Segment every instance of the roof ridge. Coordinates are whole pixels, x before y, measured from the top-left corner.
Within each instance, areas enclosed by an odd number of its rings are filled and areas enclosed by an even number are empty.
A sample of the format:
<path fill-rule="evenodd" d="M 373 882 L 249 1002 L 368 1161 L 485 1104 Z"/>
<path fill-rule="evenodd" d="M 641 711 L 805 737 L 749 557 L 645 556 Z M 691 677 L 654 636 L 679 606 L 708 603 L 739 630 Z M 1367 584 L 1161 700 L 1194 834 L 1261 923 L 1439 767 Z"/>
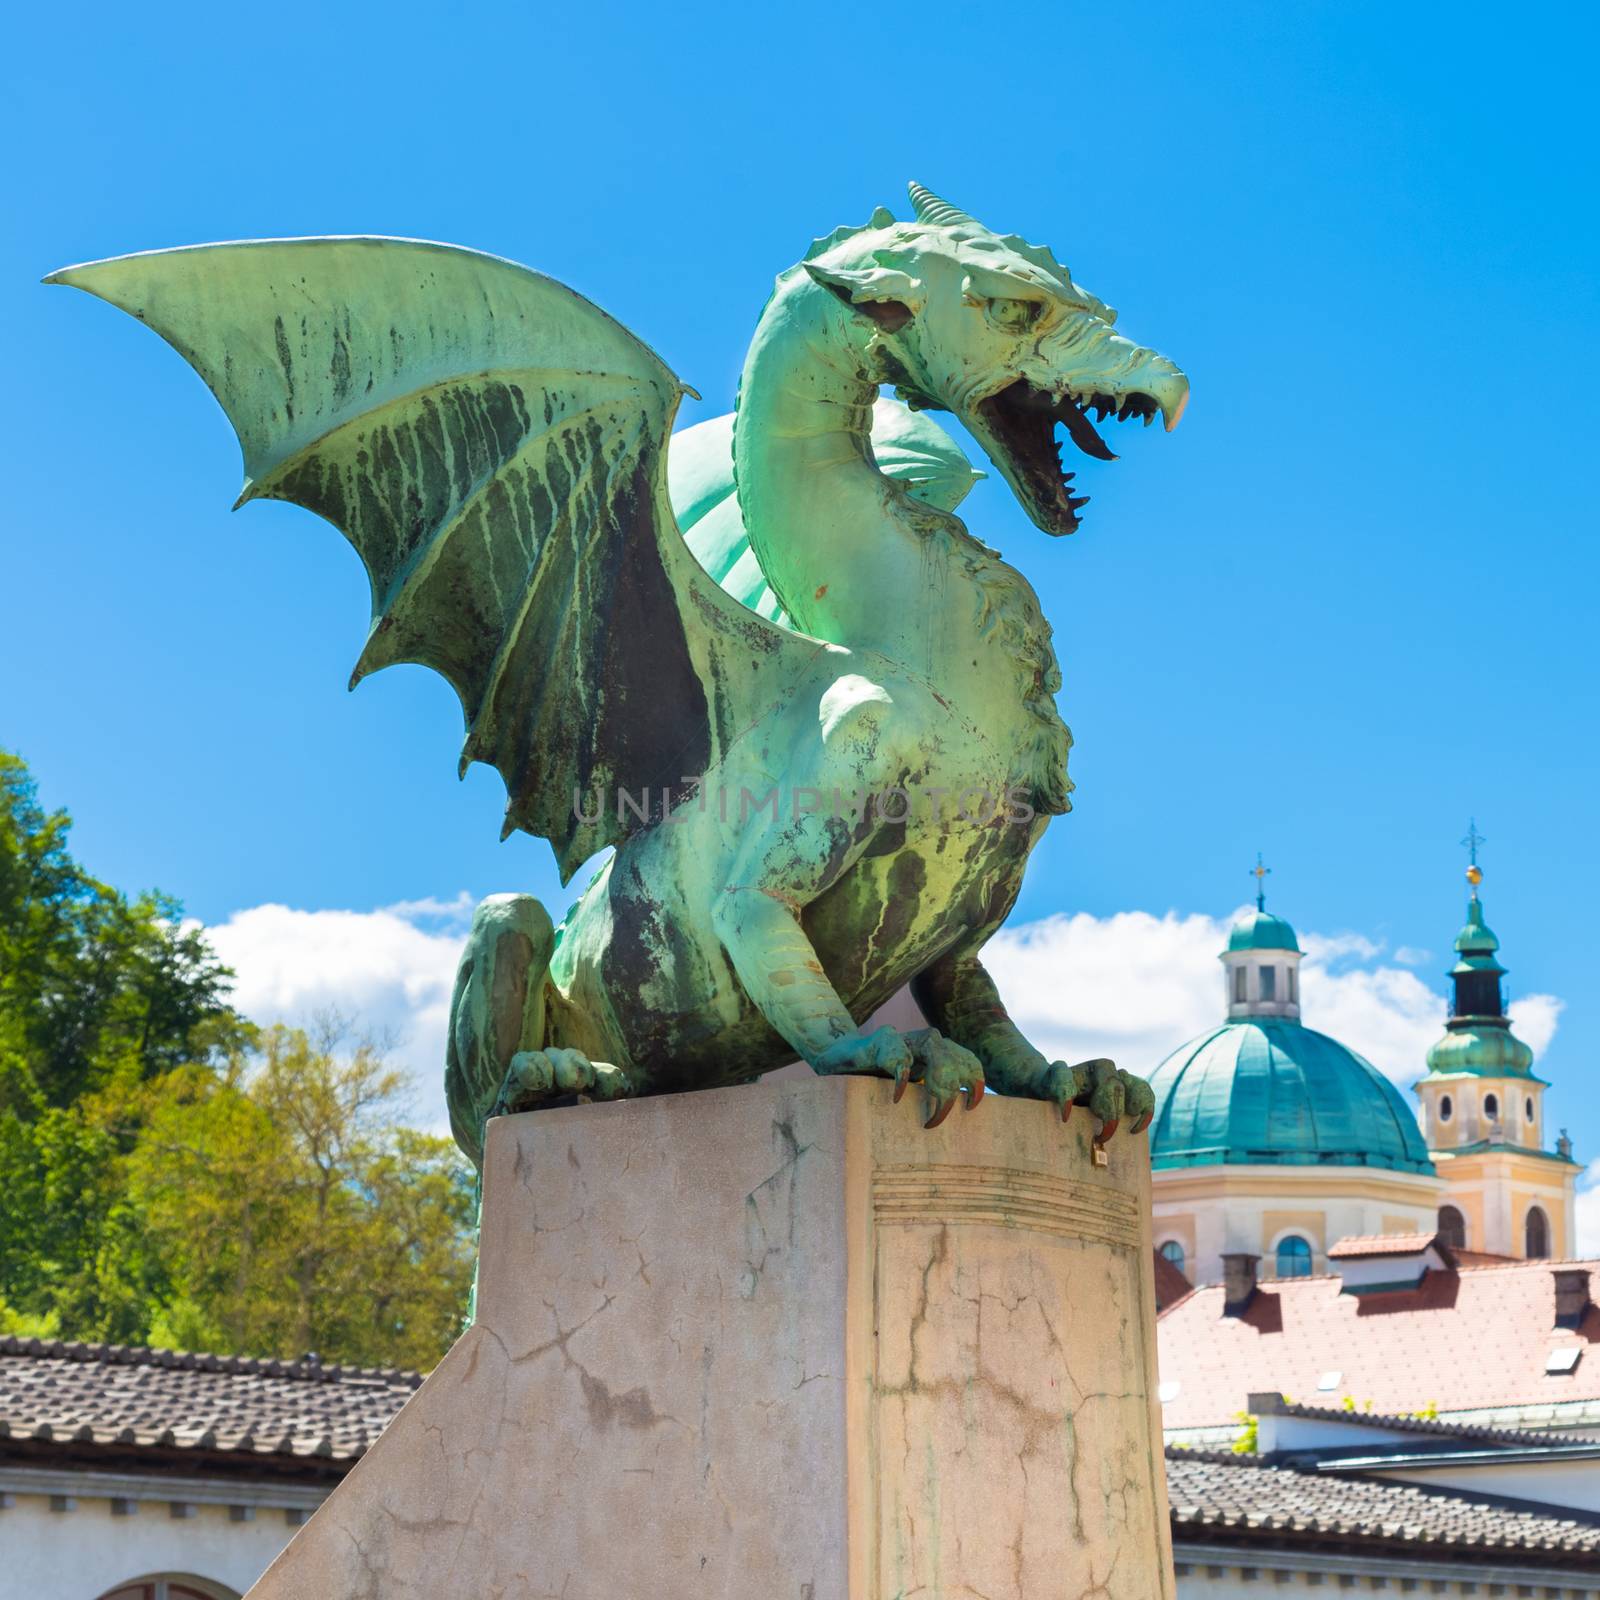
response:
<path fill-rule="evenodd" d="M 1555 1550 L 1593 1552 L 1600 1529 L 1600 1513 L 1462 1488 L 1392 1481 L 1376 1475 L 1348 1474 L 1331 1481 L 1327 1475 L 1285 1462 L 1269 1462 L 1247 1456 L 1166 1448 L 1166 1461 L 1208 1467 L 1241 1467 L 1296 1480 L 1317 1496 L 1327 1494 L 1329 1504 L 1286 1501 L 1256 1512 L 1228 1504 L 1226 1493 L 1207 1495 L 1204 1479 L 1180 1491 L 1192 1495 L 1192 1504 L 1173 1498 L 1173 1529 L 1196 1524 L 1237 1528 L 1243 1526 L 1269 1533 L 1389 1538 L 1400 1543 L 1450 1548 L 1516 1550 L 1532 1554 Z M 1479 1532 L 1455 1527 L 1430 1528 L 1407 1513 L 1423 1508 L 1455 1507 L 1467 1512 L 1496 1511 L 1535 1525 Z M 1367 1505 L 1332 1488 L 1333 1484 L 1359 1487 Z"/>
<path fill-rule="evenodd" d="M 0 1354 L 103 1364 L 160 1367 L 179 1370 L 276 1377 L 315 1382 L 356 1381 L 395 1383 L 418 1387 L 425 1375 L 418 1371 L 393 1367 L 363 1367 L 341 1364 L 326 1364 L 315 1358 L 289 1361 L 274 1358 L 177 1351 L 165 1348 L 0 1334 Z"/>
<path fill-rule="evenodd" d="M 1312 1405 L 1304 1402 L 1283 1401 L 1277 1414 L 1317 1421 L 1353 1422 L 1379 1428 L 1481 1440 L 1513 1445 L 1558 1443 L 1600 1445 L 1599 1441 L 1555 1430 L 1501 1429 L 1482 1424 L 1452 1421 L 1445 1417 L 1422 1417 Z"/>
<path fill-rule="evenodd" d="M 1215 1449 L 1186 1446 L 1178 1443 L 1166 1442 L 1164 1448 L 1164 1459 L 1215 1464 L 1248 1466 L 1263 1468 L 1274 1465 L 1253 1452 L 1236 1452 L 1230 1449 Z"/>

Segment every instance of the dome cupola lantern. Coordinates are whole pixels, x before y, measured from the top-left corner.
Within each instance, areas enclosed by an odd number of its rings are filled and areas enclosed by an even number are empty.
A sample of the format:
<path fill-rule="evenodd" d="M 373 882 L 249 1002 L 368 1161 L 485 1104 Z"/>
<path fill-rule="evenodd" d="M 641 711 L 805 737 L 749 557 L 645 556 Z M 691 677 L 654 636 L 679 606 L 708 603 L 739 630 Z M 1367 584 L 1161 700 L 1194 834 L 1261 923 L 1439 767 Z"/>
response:
<path fill-rule="evenodd" d="M 1302 957 L 1293 928 L 1287 921 L 1265 910 L 1264 878 L 1271 873 L 1258 852 L 1257 865 L 1249 871 L 1256 881 L 1256 913 L 1244 917 L 1232 928 L 1227 948 L 1220 957 L 1225 967 L 1227 1018 L 1264 1017 L 1298 1020 L 1300 1016 L 1298 969 Z"/>

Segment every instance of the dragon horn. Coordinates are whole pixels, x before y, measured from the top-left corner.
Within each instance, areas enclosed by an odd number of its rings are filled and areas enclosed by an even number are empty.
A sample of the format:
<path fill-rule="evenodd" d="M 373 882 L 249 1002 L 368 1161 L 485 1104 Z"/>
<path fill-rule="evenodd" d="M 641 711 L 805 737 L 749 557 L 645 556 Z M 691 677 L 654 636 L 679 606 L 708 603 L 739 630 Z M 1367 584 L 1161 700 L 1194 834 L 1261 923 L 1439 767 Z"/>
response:
<path fill-rule="evenodd" d="M 967 226 L 981 227 L 974 218 L 954 207 L 919 184 L 912 182 L 908 184 L 908 192 L 918 220 L 940 226 Z"/>

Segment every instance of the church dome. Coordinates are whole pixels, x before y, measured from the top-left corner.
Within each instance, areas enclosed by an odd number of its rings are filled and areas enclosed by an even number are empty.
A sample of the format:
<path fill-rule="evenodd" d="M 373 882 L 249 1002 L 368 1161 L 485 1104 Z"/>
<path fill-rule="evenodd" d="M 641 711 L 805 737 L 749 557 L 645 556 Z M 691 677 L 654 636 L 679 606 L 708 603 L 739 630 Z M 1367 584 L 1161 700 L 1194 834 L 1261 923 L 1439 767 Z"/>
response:
<path fill-rule="evenodd" d="M 1292 926 L 1284 919 L 1259 908 L 1240 919 L 1234 926 L 1230 934 L 1228 949 L 1232 951 L 1257 950 L 1275 950 L 1298 951 L 1296 936 Z"/>
<path fill-rule="evenodd" d="M 1287 1017 L 1238 1017 L 1184 1045 L 1167 1057 L 1150 1077 L 1157 1107 L 1150 1131 L 1152 1164 L 1155 1169 L 1224 1164 L 1265 1164 L 1361 1166 L 1424 1174 L 1434 1172 L 1416 1118 L 1396 1088 L 1364 1058 L 1335 1040 Z"/>

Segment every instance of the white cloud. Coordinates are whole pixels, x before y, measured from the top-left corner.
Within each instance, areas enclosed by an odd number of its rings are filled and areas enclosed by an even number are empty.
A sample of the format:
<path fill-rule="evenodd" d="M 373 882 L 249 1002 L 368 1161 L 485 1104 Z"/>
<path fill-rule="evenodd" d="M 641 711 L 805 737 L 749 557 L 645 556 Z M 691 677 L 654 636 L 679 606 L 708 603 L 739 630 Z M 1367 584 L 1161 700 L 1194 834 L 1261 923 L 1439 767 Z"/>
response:
<path fill-rule="evenodd" d="M 425 1127 L 445 1127 L 442 1075 L 449 997 L 473 901 L 466 893 L 447 900 L 429 898 L 367 911 L 307 911 L 271 904 L 244 910 L 208 930 L 219 954 L 238 974 L 234 998 L 239 1009 L 259 1022 L 302 1024 L 329 1007 L 400 1036 L 395 1058 L 415 1075 L 415 1117 Z M 1102 917 L 1060 914 L 1002 930 L 983 956 L 1013 1016 L 1030 1039 L 1053 1058 L 1077 1060 L 1104 1055 L 1145 1076 L 1174 1048 L 1221 1021 L 1225 1010 L 1220 953 L 1233 919 L 1128 911 Z M 1377 941 L 1357 933 L 1311 934 L 1302 935 L 1304 1021 L 1356 1049 L 1403 1087 L 1422 1073 L 1427 1049 L 1443 1032 L 1445 994 L 1428 986 Z M 1538 1056 L 1554 1035 L 1563 1002 L 1552 995 L 1529 995 L 1512 1005 L 1512 1020 Z M 1599 1186 L 1590 1205 L 1600 1231 Z"/>
<path fill-rule="evenodd" d="M 985 948 L 983 961 L 994 976 L 1013 1019 L 1034 1044 L 1052 1058 L 1072 1060 L 1109 1055 L 1127 1069 L 1146 1073 L 1173 1048 L 1222 1018 L 1224 977 L 1216 955 L 1226 941 L 1228 925 L 1205 916 L 1131 911 L 1100 918 L 1085 913 L 1057 915 L 1002 930 Z"/>
<path fill-rule="evenodd" d="M 1218 959 L 1233 919 L 1123 911 L 1101 919 L 1087 914 L 1061 915 L 1003 930 L 986 948 L 984 956 L 1018 1025 L 1045 1052 L 1068 1060 L 1109 1054 L 1127 1069 L 1146 1074 L 1175 1047 L 1221 1021 L 1224 1014 L 1223 973 Z M 1302 997 L 1305 1023 L 1353 1047 L 1399 1085 L 1408 1086 L 1424 1071 L 1426 1050 L 1443 1032 L 1446 998 L 1386 953 L 1382 942 L 1349 931 L 1330 935 L 1303 933 Z M 1556 997 L 1533 995 L 1516 1002 L 1511 1011 L 1519 1032 L 1538 1055 L 1549 1045 L 1562 1004 Z"/>
<path fill-rule="evenodd" d="M 1537 1059 L 1544 1053 L 1555 1033 L 1565 1002 L 1556 996 L 1545 994 L 1531 994 L 1513 1001 L 1509 1008 L 1510 1019 L 1517 1034 L 1528 1043 Z"/>
<path fill-rule="evenodd" d="M 1432 951 L 1412 946 L 1402 946 L 1393 951 L 1393 959 L 1402 965 L 1413 967 L 1424 967 L 1433 963 Z"/>
<path fill-rule="evenodd" d="M 337 1010 L 363 1029 L 390 1033 L 397 1039 L 393 1059 L 413 1076 L 412 1112 L 418 1124 L 441 1131 L 446 1127 L 442 1079 L 449 1002 L 471 900 L 464 895 L 453 901 L 415 901 L 364 912 L 344 910 L 305 911 L 271 903 L 240 911 L 206 931 L 221 959 L 237 973 L 232 1003 L 255 1022 L 305 1025 L 320 1011 Z"/>
<path fill-rule="evenodd" d="M 1356 1050 L 1393 1081 L 1406 1087 L 1424 1073 L 1426 1051 L 1444 1033 L 1445 997 L 1422 982 L 1412 971 L 1391 964 L 1340 970 L 1316 962 L 1308 955 L 1302 974 L 1303 1021 Z"/>
<path fill-rule="evenodd" d="M 1331 965 L 1348 960 L 1373 960 L 1383 952 L 1383 944 L 1359 934 L 1348 932 L 1330 936 L 1311 933 L 1297 936 L 1309 962 Z"/>

